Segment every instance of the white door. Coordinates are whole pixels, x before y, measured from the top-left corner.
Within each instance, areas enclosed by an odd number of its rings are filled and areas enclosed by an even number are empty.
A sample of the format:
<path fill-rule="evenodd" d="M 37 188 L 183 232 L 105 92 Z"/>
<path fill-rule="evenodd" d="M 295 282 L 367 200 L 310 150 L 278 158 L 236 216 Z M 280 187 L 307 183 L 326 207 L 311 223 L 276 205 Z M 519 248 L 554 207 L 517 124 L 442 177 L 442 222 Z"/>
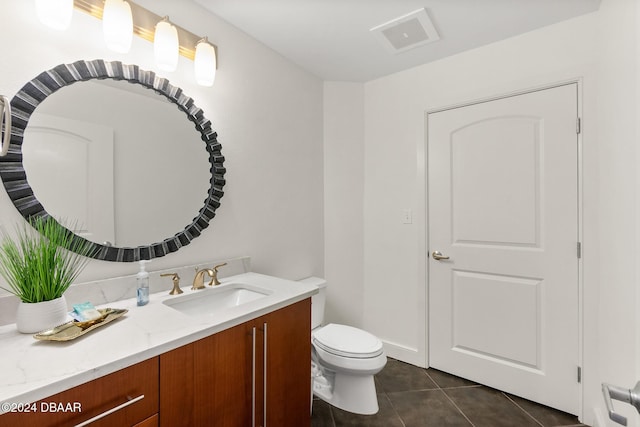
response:
<path fill-rule="evenodd" d="M 429 366 L 574 414 L 578 414 L 580 390 L 578 380 L 579 350 L 578 303 L 578 186 L 577 83 L 428 114 L 429 314 Z M 449 259 L 433 259 L 436 250 Z"/>
<path fill-rule="evenodd" d="M 25 142 L 22 148 L 24 165 L 28 181 L 36 196 L 48 213 L 68 226 L 75 226 L 77 234 L 97 243 L 115 242 L 113 153 L 114 133 L 112 128 L 97 124 L 38 113 L 33 113 L 25 132 Z"/>

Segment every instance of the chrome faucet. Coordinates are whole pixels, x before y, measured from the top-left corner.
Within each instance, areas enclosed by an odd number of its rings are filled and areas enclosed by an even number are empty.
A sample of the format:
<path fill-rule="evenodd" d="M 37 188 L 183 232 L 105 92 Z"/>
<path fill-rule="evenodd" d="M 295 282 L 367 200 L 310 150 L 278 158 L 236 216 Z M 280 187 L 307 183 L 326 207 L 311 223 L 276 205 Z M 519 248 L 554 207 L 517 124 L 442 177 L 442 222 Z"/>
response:
<path fill-rule="evenodd" d="M 205 289 L 204 278 L 204 274 L 207 273 L 211 277 L 211 281 L 208 283 L 209 287 L 213 285 L 216 274 L 215 270 L 205 268 L 198 271 L 196 268 L 196 274 L 193 281 L 192 288 L 190 289 L 194 290 Z"/>

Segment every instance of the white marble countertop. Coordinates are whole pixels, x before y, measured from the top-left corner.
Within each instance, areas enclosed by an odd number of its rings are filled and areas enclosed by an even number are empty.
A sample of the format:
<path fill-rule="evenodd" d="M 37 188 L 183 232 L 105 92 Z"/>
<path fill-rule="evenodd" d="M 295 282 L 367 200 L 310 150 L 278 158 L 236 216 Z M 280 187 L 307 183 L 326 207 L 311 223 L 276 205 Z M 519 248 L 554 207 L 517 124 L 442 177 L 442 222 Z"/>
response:
<path fill-rule="evenodd" d="M 123 300 L 100 306 L 130 310 L 123 317 L 74 340 L 66 342 L 38 341 L 33 336 L 18 333 L 14 324 L 0 327 L 0 414 L 6 412 L 5 403 L 27 403 L 36 401 L 132 365 L 305 299 L 318 292 L 316 287 L 302 283 L 254 273 L 245 273 L 223 279 L 220 287 L 194 291 L 188 286 L 182 287 L 184 294 L 172 297 L 165 292 L 150 295 L 150 303 L 138 308 L 135 298 Z M 184 314 L 164 304 L 163 301 L 197 292 L 204 293 L 233 283 L 246 283 L 267 289 L 272 293 L 265 297 L 202 317 L 195 317 Z"/>

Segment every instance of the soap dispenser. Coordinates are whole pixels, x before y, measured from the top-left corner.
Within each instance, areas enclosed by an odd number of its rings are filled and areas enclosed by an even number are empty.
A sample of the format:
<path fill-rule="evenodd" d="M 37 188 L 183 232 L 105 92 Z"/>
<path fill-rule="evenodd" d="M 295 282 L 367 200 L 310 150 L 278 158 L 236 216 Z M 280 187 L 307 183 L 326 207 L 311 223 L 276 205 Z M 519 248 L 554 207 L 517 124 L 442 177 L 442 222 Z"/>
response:
<path fill-rule="evenodd" d="M 136 274 L 137 288 L 137 305 L 142 306 L 146 305 L 149 301 L 149 273 L 145 269 L 145 264 L 149 261 L 141 260 L 139 261 L 140 271 Z"/>

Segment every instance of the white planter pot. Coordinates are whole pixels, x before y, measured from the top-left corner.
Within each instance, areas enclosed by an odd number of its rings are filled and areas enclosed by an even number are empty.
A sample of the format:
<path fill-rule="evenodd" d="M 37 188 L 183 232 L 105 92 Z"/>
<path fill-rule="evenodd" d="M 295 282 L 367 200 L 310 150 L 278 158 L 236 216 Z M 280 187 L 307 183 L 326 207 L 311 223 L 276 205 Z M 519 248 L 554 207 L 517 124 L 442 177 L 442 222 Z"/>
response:
<path fill-rule="evenodd" d="M 67 305 L 65 297 L 63 296 L 54 300 L 37 303 L 28 303 L 20 302 L 18 308 L 16 318 L 16 325 L 19 332 L 24 333 L 35 333 L 50 329 L 67 321 Z"/>

